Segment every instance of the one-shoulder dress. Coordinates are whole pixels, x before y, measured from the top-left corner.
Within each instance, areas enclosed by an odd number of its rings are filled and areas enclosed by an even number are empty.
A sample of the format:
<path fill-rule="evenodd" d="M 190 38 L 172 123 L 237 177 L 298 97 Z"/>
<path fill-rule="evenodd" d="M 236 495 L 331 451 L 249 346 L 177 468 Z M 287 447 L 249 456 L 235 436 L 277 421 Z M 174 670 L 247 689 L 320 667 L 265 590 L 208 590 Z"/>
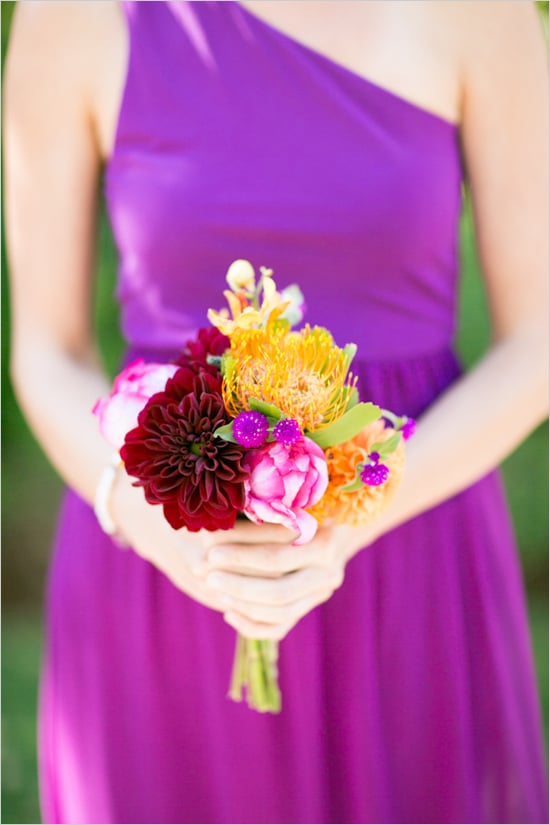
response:
<path fill-rule="evenodd" d="M 305 617 L 281 643 L 279 668 L 284 710 L 278 715 L 257 713 L 227 698 L 236 635 L 219 614 L 195 602 L 134 552 L 123 551 L 100 530 L 91 508 L 72 491 L 64 498 L 48 585 L 47 640 L 41 685 L 39 753 L 43 821 L 58 823 L 547 823 L 544 756 L 521 573 L 499 477 L 493 472 L 467 490 L 392 531 L 354 557 L 334 597 Z M 418 416 L 461 375 L 453 344 L 457 312 L 457 241 L 463 174 L 457 126 L 383 88 L 285 34 L 234 2 L 132 2 L 122 4 L 129 31 L 130 54 L 114 149 L 105 172 L 105 194 L 120 258 L 117 293 L 128 360 L 138 356 L 157 361 L 171 359 L 206 321 L 208 307 L 220 308 L 228 264 L 240 257 L 273 269 L 279 287 L 299 283 L 306 297 L 308 322 L 330 328 L 338 344 L 356 343 L 360 395 L 400 414 Z"/>

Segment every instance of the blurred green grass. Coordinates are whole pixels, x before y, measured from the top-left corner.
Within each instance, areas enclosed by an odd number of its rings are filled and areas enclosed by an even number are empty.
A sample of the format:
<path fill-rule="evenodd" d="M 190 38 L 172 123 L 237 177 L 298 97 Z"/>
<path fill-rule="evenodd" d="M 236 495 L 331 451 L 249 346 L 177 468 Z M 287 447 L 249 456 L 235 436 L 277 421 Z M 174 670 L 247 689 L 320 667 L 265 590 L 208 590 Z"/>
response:
<path fill-rule="evenodd" d="M 36 757 L 37 687 L 37 675 L 41 651 L 41 636 L 42 630 L 40 613 L 34 611 L 12 610 L 2 628 L 2 771 L 2 822 L 19 823 L 39 823 L 40 819 L 36 781 L 37 769 Z"/>
<path fill-rule="evenodd" d="M 43 587 L 61 484 L 29 431 L 17 408 L 7 370 L 9 355 L 9 312 L 5 251 L 2 237 L 2 322 L 1 345 L 2 367 L 2 435 L 3 457 L 2 535 L 4 551 L 2 555 L 2 822 L 30 823 L 39 821 L 36 775 L 36 704 L 42 629 L 41 610 Z M 548 736 L 548 560 L 548 428 L 543 424 L 504 462 L 503 471 L 516 531 L 528 594 L 532 636 L 546 732 Z M 465 365 L 470 366 L 479 358 L 490 340 L 485 298 L 476 255 L 471 215 L 466 208 L 461 224 L 461 249 L 463 274 L 460 291 L 460 316 L 457 345 Z M 113 296 L 115 281 L 116 254 L 103 209 L 100 218 L 98 269 L 96 304 L 96 325 L 108 374 L 114 375 L 122 350 L 122 343 L 118 330 L 118 312 Z M 14 3 L 1 2 L 3 60 Z M 32 518 L 29 513 L 26 502 L 32 502 Z M 537 4 L 547 13 L 548 3 Z"/>

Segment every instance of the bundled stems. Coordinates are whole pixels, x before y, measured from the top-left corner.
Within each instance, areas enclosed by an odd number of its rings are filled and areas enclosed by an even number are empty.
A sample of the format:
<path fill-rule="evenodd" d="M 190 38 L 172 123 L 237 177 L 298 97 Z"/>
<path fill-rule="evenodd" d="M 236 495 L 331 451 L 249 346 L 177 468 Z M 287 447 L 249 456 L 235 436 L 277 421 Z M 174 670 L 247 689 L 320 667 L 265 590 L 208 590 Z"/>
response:
<path fill-rule="evenodd" d="M 229 696 L 235 701 L 243 701 L 243 692 L 249 707 L 258 711 L 277 713 L 281 711 L 281 696 L 278 684 L 277 660 L 278 652 L 277 642 L 269 640 L 251 640 L 238 633 Z"/>

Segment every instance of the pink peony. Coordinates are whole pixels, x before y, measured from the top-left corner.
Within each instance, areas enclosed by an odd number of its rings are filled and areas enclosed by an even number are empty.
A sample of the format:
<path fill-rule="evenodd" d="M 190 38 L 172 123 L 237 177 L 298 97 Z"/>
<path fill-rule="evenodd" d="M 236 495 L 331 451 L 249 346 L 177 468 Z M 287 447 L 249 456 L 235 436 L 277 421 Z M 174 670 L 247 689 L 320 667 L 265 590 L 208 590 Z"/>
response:
<path fill-rule="evenodd" d="M 245 464 L 250 474 L 244 483 L 246 496 L 244 512 L 255 523 L 280 523 L 300 534 L 293 544 L 305 544 L 313 538 L 317 529 L 317 520 L 304 509 L 316 504 L 323 496 L 328 484 L 327 464 L 322 449 L 310 439 L 303 437 L 289 448 L 278 442 L 273 442 L 260 449 L 250 451 L 245 458 Z"/>
<path fill-rule="evenodd" d="M 124 442 L 126 433 L 136 427 L 139 413 L 144 407 L 151 396 L 156 393 L 164 390 L 167 380 L 172 377 L 179 367 L 174 364 L 168 364 L 146 363 L 142 358 L 133 362 L 120 373 L 115 380 L 112 392 L 107 399 L 100 399 L 95 405 L 92 411 L 99 419 L 100 430 L 105 439 L 118 451 Z"/>

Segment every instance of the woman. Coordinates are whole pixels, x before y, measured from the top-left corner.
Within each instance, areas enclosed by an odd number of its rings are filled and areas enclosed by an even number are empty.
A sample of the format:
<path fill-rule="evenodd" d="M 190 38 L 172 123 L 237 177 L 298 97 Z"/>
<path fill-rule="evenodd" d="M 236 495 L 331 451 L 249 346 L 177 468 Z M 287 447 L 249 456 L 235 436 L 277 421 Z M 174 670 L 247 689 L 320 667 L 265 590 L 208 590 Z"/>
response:
<path fill-rule="evenodd" d="M 48 822 L 541 822 L 547 817 L 538 716 L 518 565 L 497 478 L 488 472 L 544 417 L 546 401 L 546 138 L 545 53 L 534 6 L 526 3 L 294 2 L 21 4 L 17 11 L 6 73 L 6 183 L 14 317 L 13 376 L 22 407 L 51 460 L 70 487 L 61 520 L 49 589 L 49 632 L 41 704 L 40 754 L 43 813 Z M 297 280 L 305 292 L 312 322 L 328 325 L 341 345 L 351 338 L 359 345 L 360 394 L 420 419 L 400 491 L 384 519 L 369 528 L 323 528 L 297 558 L 290 532 L 272 526 L 240 525 L 232 531 L 201 535 L 172 530 L 123 473 L 118 473 L 107 503 L 110 516 L 134 552 L 123 553 L 98 526 L 91 507 L 110 455 L 89 410 L 108 391 L 90 325 L 97 188 L 103 165 L 105 191 L 121 259 L 119 293 L 128 354 L 159 361 L 173 356 L 218 302 L 227 265 L 239 256 L 272 267 L 281 286 Z M 474 370 L 462 378 L 452 351 L 457 268 L 456 239 L 462 176 L 470 186 L 492 321 L 492 346 Z M 225 699 L 235 629 L 253 638 L 282 638 L 280 662 L 284 709 L 280 716 L 264 717 Z"/>

